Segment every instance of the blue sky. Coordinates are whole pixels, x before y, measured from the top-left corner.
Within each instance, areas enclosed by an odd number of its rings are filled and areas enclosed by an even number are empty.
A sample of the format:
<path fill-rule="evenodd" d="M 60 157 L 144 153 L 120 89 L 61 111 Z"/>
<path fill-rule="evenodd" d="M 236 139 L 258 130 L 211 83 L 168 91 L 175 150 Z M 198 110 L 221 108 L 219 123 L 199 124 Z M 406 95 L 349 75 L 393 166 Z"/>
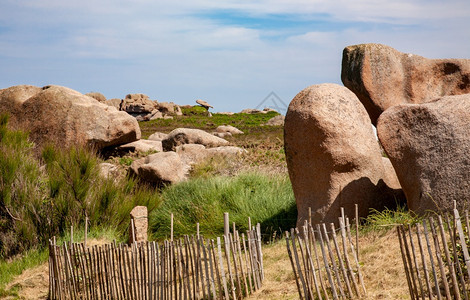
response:
<path fill-rule="evenodd" d="M 383 43 L 402 51 L 433 58 L 470 58 L 470 0 L 413 0 L 409 1 L 371 0 L 293 0 L 215 1 L 199 0 L 187 1 L 131 0 L 1 0 L 0 8 L 0 88 L 21 84 L 41 86 L 52 84 L 62 85 L 86 93 L 92 91 L 102 92 L 107 98 L 122 98 L 129 93 L 145 93 L 153 100 L 170 101 L 180 104 L 195 104 L 196 99 L 203 99 L 214 105 L 214 111 L 239 111 L 244 108 L 254 108 L 273 91 L 287 104 L 302 89 L 312 84 L 331 82 L 340 84 L 341 57 L 344 46 L 361 43 Z"/>

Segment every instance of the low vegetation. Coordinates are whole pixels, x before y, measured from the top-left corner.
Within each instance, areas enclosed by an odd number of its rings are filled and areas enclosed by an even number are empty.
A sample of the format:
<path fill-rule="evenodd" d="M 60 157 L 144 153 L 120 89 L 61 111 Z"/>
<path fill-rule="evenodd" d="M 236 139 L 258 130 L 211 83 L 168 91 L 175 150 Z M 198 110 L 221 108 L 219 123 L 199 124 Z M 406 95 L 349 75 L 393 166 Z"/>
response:
<path fill-rule="evenodd" d="M 99 176 L 99 158 L 91 150 L 75 147 L 65 150 L 46 145 L 39 157 L 35 153 L 33 144 L 29 142 L 27 132 L 9 130 L 7 126 L 8 116 L 2 116 L 0 122 L 0 258 L 7 258 L 37 247 L 44 247 L 51 236 L 62 236 L 72 225 L 76 228 L 83 227 L 86 219 L 91 227 L 106 227 L 115 228 L 122 233 L 126 231 L 130 209 L 137 205 L 145 205 L 152 209 L 160 204 L 162 197 L 151 188 L 138 185 L 135 180 L 128 177 L 116 183 L 113 178 L 107 179 Z"/>
<path fill-rule="evenodd" d="M 170 231 L 170 215 L 174 213 L 174 228 L 175 236 L 196 233 L 196 223 L 200 223 L 200 233 L 206 236 L 223 236 L 223 213 L 228 211 L 231 224 L 234 222 L 242 233 L 248 229 L 248 217 L 251 217 L 252 224 L 260 223 L 266 239 L 276 232 L 279 234 L 295 225 L 297 213 L 295 202 L 290 182 L 286 175 L 270 176 L 257 173 L 247 173 L 232 177 L 222 176 L 203 178 L 198 178 L 169 187 L 162 191 L 163 204 L 150 215 L 150 223 L 154 238 L 161 239 L 169 237 Z"/>

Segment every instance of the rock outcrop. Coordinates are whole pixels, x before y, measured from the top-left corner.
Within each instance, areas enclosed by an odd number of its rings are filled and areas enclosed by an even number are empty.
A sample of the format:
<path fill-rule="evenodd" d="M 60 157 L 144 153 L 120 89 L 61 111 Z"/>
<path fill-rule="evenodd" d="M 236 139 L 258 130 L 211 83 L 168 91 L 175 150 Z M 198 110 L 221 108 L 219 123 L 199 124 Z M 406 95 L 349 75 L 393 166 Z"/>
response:
<path fill-rule="evenodd" d="M 196 103 L 200 105 L 206 109 L 209 110 L 209 108 L 213 108 L 213 106 L 212 106 L 207 102 L 201 99 L 198 99 L 197 98 Z"/>
<path fill-rule="evenodd" d="M 468 209 L 470 205 L 468 198 L 470 190 L 470 94 L 454 96 L 445 96 L 429 103 L 417 104 L 408 104 L 391 107 L 380 116 L 377 127 L 378 135 L 384 149 L 392 163 L 406 196 L 409 208 L 417 213 L 422 214 L 429 210 L 436 211 L 453 209 L 453 200 L 457 200 L 458 209 Z"/>
<path fill-rule="evenodd" d="M 215 136 L 202 130 L 197 129 L 183 128 L 177 128 L 169 133 L 166 139 L 162 140 L 162 143 L 164 151 L 174 151 L 177 146 L 184 144 L 199 144 L 203 145 L 207 147 L 212 147 L 225 146 L 229 142 L 221 138 Z"/>
<path fill-rule="evenodd" d="M 410 103 L 424 103 L 445 95 L 456 95 L 470 93 L 470 59 L 429 59 L 416 55 L 399 52 L 391 47 L 379 44 L 363 44 L 346 47 L 343 52 L 342 69 L 341 77 L 343 84 L 355 93 L 364 105 L 368 112 L 373 124 L 377 123 L 378 118 L 382 112 L 394 105 Z"/>
<path fill-rule="evenodd" d="M 157 105 L 154 101 L 150 100 L 148 96 L 144 94 L 129 94 L 121 101 L 121 110 L 126 112 L 130 114 L 137 115 L 148 114 L 157 109 Z"/>
<path fill-rule="evenodd" d="M 333 222 L 337 223 L 340 207 L 344 207 L 347 215 L 354 216 L 354 205 L 358 203 L 360 216 L 366 216 L 371 208 L 390 208 L 396 205 L 394 197 L 397 192 L 387 186 L 384 179 L 386 175 L 379 146 L 371 127 L 369 117 L 363 106 L 354 94 L 346 88 L 335 84 L 323 84 L 311 86 L 301 91 L 290 103 L 286 116 L 284 130 L 285 148 L 288 170 L 297 204 L 298 214 L 298 225 L 302 225 L 308 216 L 308 207 L 312 208 L 314 223 Z"/>
<path fill-rule="evenodd" d="M 71 89 L 59 86 L 46 86 L 42 88 L 27 86 L 18 86 L 5 89 L 0 93 L 0 106 L 4 106 L 8 102 L 14 100 L 11 109 L 6 109 L 20 126 L 30 131 L 30 138 L 38 144 L 51 142 L 65 147 L 77 144 L 89 145 L 99 150 L 105 147 L 131 142 L 139 139 L 141 134 L 139 126 L 135 119 L 123 112 L 119 112 L 114 108 L 99 102 L 92 98 Z"/>
<path fill-rule="evenodd" d="M 93 98 L 98 101 L 102 103 L 105 103 L 106 105 L 107 100 L 105 96 L 102 94 L 98 92 L 92 92 L 85 94 L 85 95 Z"/>

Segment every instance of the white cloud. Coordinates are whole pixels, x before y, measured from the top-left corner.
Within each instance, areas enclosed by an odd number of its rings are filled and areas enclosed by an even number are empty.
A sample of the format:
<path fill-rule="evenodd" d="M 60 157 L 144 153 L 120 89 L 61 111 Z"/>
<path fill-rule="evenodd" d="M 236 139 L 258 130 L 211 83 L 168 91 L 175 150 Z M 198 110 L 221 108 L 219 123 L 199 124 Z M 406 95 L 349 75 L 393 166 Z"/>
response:
<path fill-rule="evenodd" d="M 58 83 L 86 92 L 91 90 L 100 91 L 109 97 L 121 97 L 130 92 L 144 92 L 157 99 L 191 103 L 198 97 L 215 102 L 219 110 L 237 110 L 243 107 L 253 107 L 271 91 L 276 91 L 287 103 L 300 90 L 310 84 L 326 82 L 340 83 L 341 52 L 346 45 L 369 42 L 384 43 L 403 51 L 430 57 L 466 57 L 470 51 L 470 19 L 470 5 L 463 1 L 436 1 L 328 0 L 220 1 L 198 0 L 194 1 L 112 0 L 101 1 L 93 0 L 70 1 L 56 0 L 4 0 L 0 4 L 0 62 L 3 69 L 0 75 L 0 88 L 20 83 Z M 284 15 L 288 26 L 290 20 L 320 20 L 331 24 L 332 28 L 315 28 L 315 21 L 293 30 L 281 27 L 263 27 L 263 19 L 272 14 Z M 260 26 L 212 19 L 205 14 L 217 14 L 218 10 L 236 12 L 243 16 L 260 19 Z"/>

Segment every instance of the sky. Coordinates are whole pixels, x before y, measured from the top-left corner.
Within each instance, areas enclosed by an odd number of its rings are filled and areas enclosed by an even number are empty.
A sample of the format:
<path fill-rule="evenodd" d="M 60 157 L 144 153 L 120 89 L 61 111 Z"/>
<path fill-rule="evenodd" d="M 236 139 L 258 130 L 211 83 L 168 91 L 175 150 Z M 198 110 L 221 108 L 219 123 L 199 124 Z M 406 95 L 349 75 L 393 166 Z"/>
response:
<path fill-rule="evenodd" d="M 123 98 L 130 93 L 144 93 L 154 100 L 196 105 L 195 99 L 202 99 L 214 106 L 213 111 L 239 111 L 246 108 L 277 106 L 283 110 L 298 92 L 311 84 L 340 83 L 342 52 L 345 46 L 364 43 L 383 43 L 400 51 L 432 58 L 470 58 L 470 1 L 466 0 L 281 0 L 219 1 L 197 0 L 189 1 L 131 0 L 0 0 L 0 88 L 23 84 L 39 86 L 54 84 L 69 87 L 82 93 L 99 92 L 109 98 Z"/>

